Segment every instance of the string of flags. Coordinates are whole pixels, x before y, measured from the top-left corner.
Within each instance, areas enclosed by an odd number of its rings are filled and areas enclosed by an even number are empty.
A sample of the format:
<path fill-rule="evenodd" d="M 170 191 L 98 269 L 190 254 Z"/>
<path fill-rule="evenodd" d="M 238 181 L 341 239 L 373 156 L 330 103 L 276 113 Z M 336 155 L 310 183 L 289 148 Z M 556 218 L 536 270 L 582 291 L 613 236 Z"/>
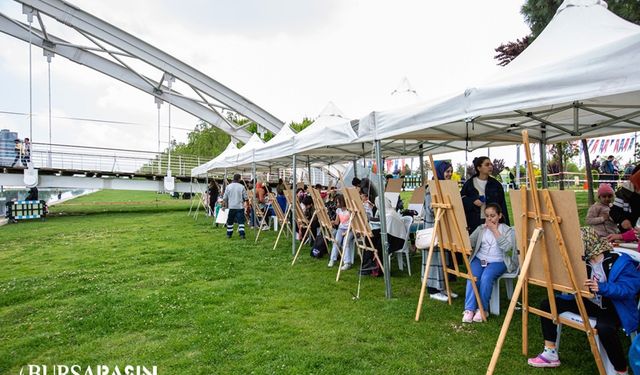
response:
<path fill-rule="evenodd" d="M 591 139 L 588 143 L 588 149 L 591 154 L 596 154 L 617 153 L 629 151 L 634 149 L 635 145 L 635 136 L 630 137 L 612 138 Z"/>

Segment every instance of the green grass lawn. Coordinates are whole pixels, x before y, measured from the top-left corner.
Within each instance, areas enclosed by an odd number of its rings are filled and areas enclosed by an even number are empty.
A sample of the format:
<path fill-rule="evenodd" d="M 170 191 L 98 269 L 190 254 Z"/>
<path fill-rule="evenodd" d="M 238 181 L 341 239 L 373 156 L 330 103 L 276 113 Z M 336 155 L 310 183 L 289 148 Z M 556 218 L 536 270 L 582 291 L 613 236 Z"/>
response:
<path fill-rule="evenodd" d="M 385 300 L 383 278 L 363 277 L 360 301 L 351 299 L 358 283 L 355 269 L 344 272 L 340 282 L 335 283 L 335 269 L 327 269 L 325 260 L 311 259 L 307 246 L 295 266 L 291 267 L 291 240 L 283 240 L 274 251 L 275 232 L 265 232 L 254 246 L 255 231 L 248 231 L 248 240 L 225 239 L 224 228 L 215 227 L 201 214 L 198 221 L 187 215 L 189 202 L 151 193 L 102 191 L 51 208 L 52 214 L 46 221 L 32 221 L 0 227 L 3 246 L 0 252 L 0 374 L 17 374 L 25 364 L 137 365 L 158 366 L 159 374 L 243 374 L 247 373 L 332 374 L 482 374 L 487 368 L 504 316 L 491 316 L 487 324 L 463 325 L 460 321 L 464 303 L 460 297 L 451 305 L 426 299 L 421 322 L 413 321 L 419 292 L 419 254 L 412 257 L 412 277 L 398 270 L 395 260 L 392 269 L 393 300 Z M 565 327 L 561 355 L 563 364 L 553 374 L 582 374 L 597 372 L 584 334 Z M 547 371 L 529 368 L 521 351 L 521 316 L 516 314 L 496 371 L 502 374 L 540 374 Z M 530 354 L 534 355 L 542 348 L 538 317 L 531 317 L 529 325 Z M 464 283 L 453 283 L 454 292 L 464 294 Z M 544 294 L 533 290 L 532 301 L 540 300 Z M 503 295 L 503 314 L 508 303 Z"/>

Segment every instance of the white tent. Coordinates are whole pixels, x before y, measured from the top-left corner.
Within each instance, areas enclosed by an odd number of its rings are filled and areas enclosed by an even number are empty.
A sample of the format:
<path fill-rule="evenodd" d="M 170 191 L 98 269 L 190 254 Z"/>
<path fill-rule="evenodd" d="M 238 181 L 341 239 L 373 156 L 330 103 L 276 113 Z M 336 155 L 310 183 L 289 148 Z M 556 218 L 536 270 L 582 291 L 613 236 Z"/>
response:
<path fill-rule="evenodd" d="M 197 176 L 206 174 L 210 170 L 211 170 L 213 165 L 215 165 L 221 161 L 225 159 L 226 156 L 235 153 L 238 149 L 233 139 L 227 146 L 223 152 L 208 162 L 201 165 L 192 169 L 191 176 L 195 177 Z"/>
<path fill-rule="evenodd" d="M 640 115 L 640 26 L 625 21 L 606 9 L 606 3 L 600 0 L 565 0 L 547 27 L 527 49 L 497 75 L 483 84 L 466 89 L 464 93 L 391 111 L 374 112 L 361 120 L 359 127 L 359 141 L 379 139 L 409 139 L 427 141 L 433 152 L 444 152 L 459 149 L 472 149 L 482 147 L 482 142 L 491 141 L 490 147 L 521 142 L 521 131 L 528 128 L 530 138 L 548 143 L 634 131 L 638 130 L 640 122 L 632 120 Z M 467 143 L 472 141 L 478 143 L 470 147 Z"/>
<path fill-rule="evenodd" d="M 264 143 L 259 136 L 260 135 L 254 133 L 244 146 L 234 152 L 232 152 L 225 156 L 219 163 L 214 163 L 211 167 L 210 165 L 210 170 L 220 168 L 227 168 L 238 164 L 238 161 L 242 158 L 246 158 L 245 154 L 246 155 L 252 155 L 257 148 L 261 147 Z"/>
<path fill-rule="evenodd" d="M 242 148 L 234 157 L 226 158 L 225 162 L 229 163 L 227 167 L 249 166 L 253 163 L 259 161 L 276 159 L 282 155 L 287 155 L 292 145 L 292 140 L 296 133 L 288 125 L 284 125 L 278 133 L 271 139 L 268 142 L 257 145 L 257 147 L 249 149 Z"/>

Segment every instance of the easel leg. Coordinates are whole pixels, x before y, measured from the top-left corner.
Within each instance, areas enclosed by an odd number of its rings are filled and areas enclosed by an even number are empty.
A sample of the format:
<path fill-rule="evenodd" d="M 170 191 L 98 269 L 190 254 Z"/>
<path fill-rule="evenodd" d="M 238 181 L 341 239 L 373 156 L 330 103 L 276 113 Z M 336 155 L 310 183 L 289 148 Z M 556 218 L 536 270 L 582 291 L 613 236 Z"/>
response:
<path fill-rule="evenodd" d="M 536 228 L 532 235 L 523 264 L 521 268 L 521 272 L 514 290 L 513 295 L 500 332 L 497 343 L 495 348 L 488 368 L 486 374 L 490 375 L 494 372 L 510 323 L 514 313 L 518 298 L 525 282 L 527 280 L 528 272 L 533 255 L 533 250 L 541 232 L 541 228 Z M 523 328 L 523 332 L 527 331 Z"/>
<path fill-rule="evenodd" d="M 307 237 L 310 233 L 311 228 L 311 224 L 313 221 L 315 217 L 315 211 L 307 227 L 304 235 L 300 242 L 300 244 L 297 250 L 291 265 L 293 266 L 302 248 Z"/>
<path fill-rule="evenodd" d="M 429 270 L 433 254 L 438 226 L 440 220 L 443 212 L 441 208 L 438 208 L 436 212 L 434 225 L 432 235 L 430 246 L 425 267 L 425 269 L 421 287 L 417 309 L 415 317 L 415 321 L 419 321 L 425 294 L 426 290 L 427 282 L 429 274 Z"/>
<path fill-rule="evenodd" d="M 287 222 L 286 224 L 282 224 L 278 234 L 277 238 L 273 247 L 273 251 L 276 248 L 279 241 L 281 235 L 283 231 L 288 224 Z"/>
<path fill-rule="evenodd" d="M 347 230 L 343 238 L 343 241 L 342 248 L 341 250 L 339 245 L 338 247 L 341 255 L 341 259 L 340 264 L 338 268 L 336 278 L 336 282 L 338 282 L 340 277 L 341 269 L 343 264 L 344 258 L 344 250 L 342 249 L 346 249 L 345 243 L 346 244 L 347 242 L 350 234 L 351 228 L 351 222 L 349 222 L 349 225 Z"/>
<path fill-rule="evenodd" d="M 265 209 L 265 214 L 263 214 L 262 219 L 259 225 L 259 227 L 254 244 L 257 243 L 259 236 L 262 231 L 262 229 L 265 224 L 265 220 L 267 217 L 266 212 L 268 212 L 268 208 L 266 211 Z"/>

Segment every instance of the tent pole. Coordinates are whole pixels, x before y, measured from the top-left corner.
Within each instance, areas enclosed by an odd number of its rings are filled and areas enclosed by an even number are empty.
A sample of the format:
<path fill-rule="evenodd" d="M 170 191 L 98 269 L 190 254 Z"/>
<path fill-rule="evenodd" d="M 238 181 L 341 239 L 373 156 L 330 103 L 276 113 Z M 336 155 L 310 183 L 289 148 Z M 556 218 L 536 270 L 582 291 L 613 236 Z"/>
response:
<path fill-rule="evenodd" d="M 384 176 L 381 168 L 382 164 L 382 160 L 380 140 L 375 140 L 375 151 L 376 161 L 380 169 L 378 175 L 379 182 L 378 185 L 380 189 L 379 196 L 379 208 L 378 206 L 380 220 L 381 232 L 380 230 L 382 247 L 385 289 L 385 295 L 387 299 L 392 298 L 392 294 L 390 278 L 390 270 L 388 254 L 387 232 L 384 190 Z"/>
<path fill-rule="evenodd" d="M 424 161 L 424 155 L 423 146 L 422 143 L 419 147 L 420 150 L 419 155 L 420 173 L 421 179 L 420 186 L 423 186 L 425 182 L 425 178 Z"/>
<path fill-rule="evenodd" d="M 309 184 L 310 187 L 313 186 L 311 171 L 310 160 L 309 154 L 307 157 L 307 168 L 308 172 Z"/>
<path fill-rule="evenodd" d="M 546 125 L 541 123 L 541 131 L 540 152 L 540 165 L 542 181 L 542 188 L 544 189 L 548 188 L 547 160 L 546 149 L 547 142 L 546 139 Z"/>
<path fill-rule="evenodd" d="M 296 193 L 296 156 L 297 155 L 293 154 L 292 159 L 292 166 L 293 164 L 292 172 L 292 201 L 291 199 L 292 205 L 297 204 Z M 292 215 L 292 227 L 294 231 L 292 238 L 292 256 L 295 256 L 296 250 L 296 234 L 297 230 L 296 225 L 296 211 L 295 206 L 289 208 Z"/>
<path fill-rule="evenodd" d="M 250 206 L 253 211 L 254 207 L 258 207 L 257 197 L 257 181 L 256 170 L 256 166 L 255 162 L 252 162 L 252 171 L 253 187 L 252 185 L 253 195 L 252 193 L 254 205 Z M 254 212 L 253 215 L 253 219 L 252 226 L 258 225 L 259 226 L 260 225 L 258 221 L 257 222 L 257 217 L 258 217 L 256 212 Z"/>
<path fill-rule="evenodd" d="M 357 178 L 357 159 L 354 159 L 353 161 L 354 177 Z"/>
<path fill-rule="evenodd" d="M 520 144 L 516 144 L 516 165 L 514 189 L 518 187 L 520 183 Z"/>
<path fill-rule="evenodd" d="M 588 202 L 589 206 L 594 205 L 593 183 L 592 168 L 590 158 L 588 147 L 586 138 L 581 140 L 584 155 L 586 172 L 587 184 Z"/>

